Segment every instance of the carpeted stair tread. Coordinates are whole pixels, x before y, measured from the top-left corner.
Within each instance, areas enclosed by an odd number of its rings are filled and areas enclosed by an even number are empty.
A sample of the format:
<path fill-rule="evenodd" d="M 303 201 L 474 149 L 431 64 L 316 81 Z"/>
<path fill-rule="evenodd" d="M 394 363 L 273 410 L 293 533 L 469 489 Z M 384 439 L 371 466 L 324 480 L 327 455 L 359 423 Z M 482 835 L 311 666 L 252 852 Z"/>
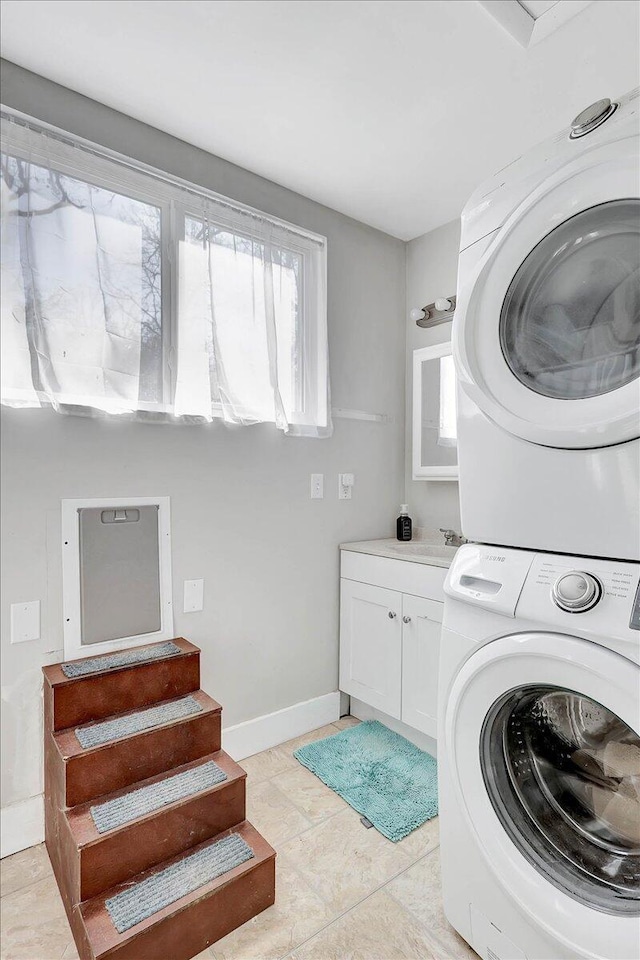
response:
<path fill-rule="evenodd" d="M 233 833 L 204 847 L 137 883 L 131 884 L 125 889 L 105 901 L 105 906 L 117 931 L 121 934 L 157 913 L 164 908 L 253 858 L 254 852 L 244 839 L 237 833 Z"/>
<path fill-rule="evenodd" d="M 224 782 L 229 777 L 213 760 L 166 778 L 156 783 L 139 788 L 119 797 L 91 807 L 90 812 L 98 832 L 102 834 L 132 822 L 147 814 Z"/>
<path fill-rule="evenodd" d="M 93 658 L 62 663 L 61 668 L 65 676 L 70 679 L 83 677 L 119 668 L 136 665 L 175 656 L 183 653 L 180 647 L 171 641 L 167 641 L 151 647 L 126 650 Z"/>
<path fill-rule="evenodd" d="M 76 729 L 74 734 L 84 750 L 117 740 L 202 712 L 203 708 L 193 696 L 186 696 L 177 700 L 162 703 L 155 706 Z"/>
<path fill-rule="evenodd" d="M 433 757 L 377 721 L 366 721 L 327 738 L 313 742 L 296 750 L 293 756 L 372 823 L 384 836 L 396 843 L 438 813 L 437 774 L 437 762 Z"/>

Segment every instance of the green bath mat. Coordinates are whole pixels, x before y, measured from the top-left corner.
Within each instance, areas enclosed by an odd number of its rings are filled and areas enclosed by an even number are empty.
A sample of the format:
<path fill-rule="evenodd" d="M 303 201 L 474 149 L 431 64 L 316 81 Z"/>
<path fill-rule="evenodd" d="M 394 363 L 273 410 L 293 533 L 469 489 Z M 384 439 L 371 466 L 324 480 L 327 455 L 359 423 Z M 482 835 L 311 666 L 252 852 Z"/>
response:
<path fill-rule="evenodd" d="M 396 843 L 438 813 L 437 774 L 437 763 L 434 758 L 377 721 L 366 721 L 327 738 L 304 746 L 295 751 L 294 757 L 371 822 L 384 836 Z"/>

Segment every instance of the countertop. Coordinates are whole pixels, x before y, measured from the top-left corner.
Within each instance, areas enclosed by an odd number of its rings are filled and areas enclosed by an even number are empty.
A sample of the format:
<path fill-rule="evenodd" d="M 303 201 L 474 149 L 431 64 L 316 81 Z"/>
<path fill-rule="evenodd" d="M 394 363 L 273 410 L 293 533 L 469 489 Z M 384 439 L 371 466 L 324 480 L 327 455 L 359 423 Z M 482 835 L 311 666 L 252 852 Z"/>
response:
<path fill-rule="evenodd" d="M 458 548 L 444 545 L 442 535 L 427 533 L 408 542 L 402 542 L 392 538 L 339 544 L 341 550 L 447 568 L 450 566 Z"/>

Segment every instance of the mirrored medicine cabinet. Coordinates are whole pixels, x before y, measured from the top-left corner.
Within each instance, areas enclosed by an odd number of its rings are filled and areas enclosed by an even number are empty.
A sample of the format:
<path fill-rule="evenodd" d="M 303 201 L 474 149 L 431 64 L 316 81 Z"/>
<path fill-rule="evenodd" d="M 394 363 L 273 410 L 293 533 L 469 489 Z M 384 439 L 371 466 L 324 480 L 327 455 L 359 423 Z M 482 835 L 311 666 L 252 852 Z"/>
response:
<path fill-rule="evenodd" d="M 415 350 L 413 354 L 413 432 L 412 471 L 414 480 L 426 480 L 437 481 L 458 480 L 456 412 L 456 383 L 451 341 Z"/>

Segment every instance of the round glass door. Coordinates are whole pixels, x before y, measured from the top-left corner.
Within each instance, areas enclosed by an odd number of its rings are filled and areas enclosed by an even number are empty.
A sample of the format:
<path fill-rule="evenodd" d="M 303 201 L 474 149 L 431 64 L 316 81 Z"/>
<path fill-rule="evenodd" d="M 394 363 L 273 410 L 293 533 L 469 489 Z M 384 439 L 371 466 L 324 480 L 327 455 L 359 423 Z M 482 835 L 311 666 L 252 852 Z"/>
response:
<path fill-rule="evenodd" d="M 499 327 L 502 352 L 511 371 L 526 387 L 543 396 L 563 400 L 577 400 L 600 396 L 628 384 L 640 375 L 640 199 L 622 199 L 599 204 L 572 217 L 546 235 L 524 260 L 509 286 L 502 307 Z"/>
<path fill-rule="evenodd" d="M 549 685 L 529 685 L 508 693 L 495 704 L 486 717 L 481 734 L 480 755 L 482 774 L 493 808 L 512 841 L 527 858 L 550 881 L 576 899 L 609 914 L 638 914 L 640 910 L 640 737 L 612 711 L 584 695 Z"/>

